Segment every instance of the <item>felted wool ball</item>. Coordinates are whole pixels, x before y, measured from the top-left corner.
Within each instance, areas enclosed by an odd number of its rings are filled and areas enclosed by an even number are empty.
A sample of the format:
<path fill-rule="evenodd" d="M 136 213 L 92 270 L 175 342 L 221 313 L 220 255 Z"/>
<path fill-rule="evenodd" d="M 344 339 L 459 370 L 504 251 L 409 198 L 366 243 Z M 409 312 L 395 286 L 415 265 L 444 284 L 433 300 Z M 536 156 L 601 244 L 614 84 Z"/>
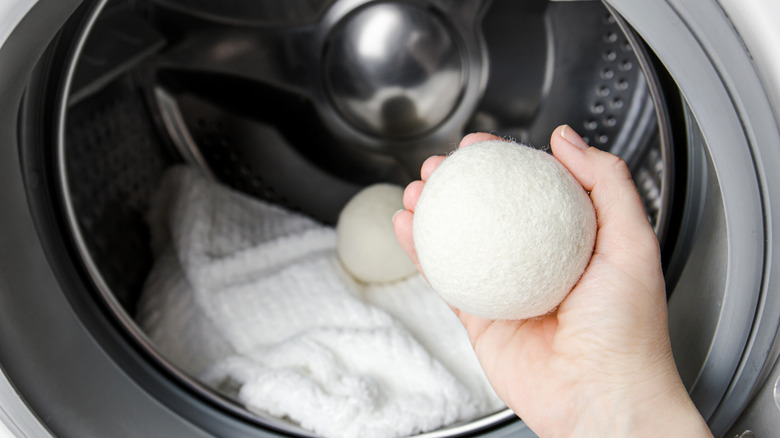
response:
<path fill-rule="evenodd" d="M 580 278 L 591 258 L 596 236 L 596 220 L 594 207 L 587 193 L 564 166 L 553 156 L 530 147 L 503 141 L 488 141 L 467 146 L 453 153 L 433 173 L 425 185 L 414 212 L 413 236 L 421 267 L 433 289 L 450 305 L 482 318 L 520 320 L 545 314 L 556 308 Z"/>
<path fill-rule="evenodd" d="M 376 184 L 365 188 L 359 192 L 349 201 L 341 212 L 337 224 L 337 251 L 343 266 L 355 279 L 367 283 L 386 283 L 402 279 L 416 272 L 416 268 L 409 259 L 396 239 L 393 228 L 392 217 L 394 213 L 403 207 L 403 188 L 390 184 Z"/>

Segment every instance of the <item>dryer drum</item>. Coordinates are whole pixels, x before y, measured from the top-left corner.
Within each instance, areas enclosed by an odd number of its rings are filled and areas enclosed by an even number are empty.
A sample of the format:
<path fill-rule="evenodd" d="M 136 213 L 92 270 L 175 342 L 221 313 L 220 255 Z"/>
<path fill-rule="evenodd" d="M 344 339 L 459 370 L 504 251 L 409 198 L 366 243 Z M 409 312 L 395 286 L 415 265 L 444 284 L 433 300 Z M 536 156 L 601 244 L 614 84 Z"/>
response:
<path fill-rule="evenodd" d="M 628 163 L 662 248 L 675 356 L 683 378 L 700 410 L 719 434 L 725 432 L 775 360 L 771 348 L 775 330 L 756 308 L 771 316 L 780 305 L 766 294 L 772 239 L 756 238 L 771 229 L 770 199 L 775 196 L 761 161 L 778 139 L 761 128 L 775 125 L 747 123 L 761 118 L 751 105 L 769 107 L 756 78 L 742 71 L 744 82 L 733 81 L 736 72 L 710 68 L 745 65 L 698 58 L 706 38 L 675 47 L 675 32 L 712 29 L 673 25 L 667 34 L 642 24 L 642 17 L 666 14 L 669 7 L 650 10 L 622 1 L 594 1 L 502 0 L 446 1 L 292 0 L 288 1 L 98 0 L 81 2 L 38 61 L 25 89 L 19 116 L 19 155 L 26 199 L 43 250 L 78 324 L 121 373 L 118 389 L 128 380 L 166 409 L 178 418 L 213 435 L 277 436 L 309 434 L 293 424 L 247 411 L 233 396 L 203 384 L 160 353 L 134 321 L 139 296 L 154 261 L 145 216 L 165 169 L 184 162 L 232 188 L 333 226 L 343 205 L 362 187 L 377 182 L 409 183 L 427 156 L 447 153 L 467 132 L 490 131 L 544 149 L 555 126 L 566 123 L 578 130 L 591 145 L 620 155 Z M 481 434 L 494 437 L 531 434 L 507 409 L 476 421 L 431 432 L 430 436 Z M 2 356 L 3 363 L 35 407 L 46 401 L 33 384 L 18 378 L 24 370 Z M 138 427 L 181 432 L 177 422 L 162 421 Z M 721 24 L 719 10 L 703 7 L 701 14 Z M 675 11 L 687 20 L 697 20 L 681 6 Z M 700 63 L 685 65 L 683 53 Z M 741 92 L 753 99 L 730 100 Z M 709 113 L 714 104 L 729 111 Z M 109 426 L 96 419 L 94 431 Z M 73 420 L 52 416 L 64 426 Z M 744 52 L 728 52 L 741 62 Z M 719 329 L 726 320 L 731 330 Z"/>
<path fill-rule="evenodd" d="M 652 223 L 661 234 L 669 220 L 672 153 L 667 111 L 654 69 L 643 72 L 640 65 L 653 66 L 644 51 L 635 52 L 631 43 L 641 44 L 623 33 L 608 9 L 598 3 L 563 5 L 541 2 L 513 5 L 493 1 L 482 21 L 485 42 L 482 77 L 473 79 L 487 82 L 480 100 L 470 104 L 468 117 L 439 145 L 437 134 L 403 141 L 380 136 L 368 138 L 341 126 L 330 127 L 320 114 L 337 111 L 327 102 L 318 102 L 317 76 L 311 90 L 289 93 L 289 86 L 241 69 L 242 58 L 261 56 L 251 51 L 228 59 L 209 59 L 216 45 L 239 46 L 248 37 L 235 35 L 237 24 L 221 24 L 228 12 L 215 7 L 208 18 L 193 19 L 200 11 L 188 2 L 165 1 L 132 8 L 111 2 L 85 34 L 84 49 L 73 58 L 75 70 L 64 110 L 64 137 L 59 155 L 64 201 L 73 208 L 75 232 L 83 236 L 84 253 L 103 277 L 112 295 L 132 314 L 134 301 L 149 267 L 148 237 L 141 217 L 165 167 L 183 160 L 200 167 L 220 181 L 248 194 L 307 214 L 327 224 L 334 224 L 341 207 L 360 186 L 380 181 L 409 183 L 429 151 L 447 153 L 464 133 L 480 130 L 492 131 L 545 149 L 552 127 L 568 121 L 594 145 L 621 155 L 631 166 Z M 502 21 L 507 9 L 529 24 L 514 26 L 516 35 L 493 35 L 493 29 L 510 32 Z M 258 24 L 256 47 L 279 35 L 262 35 L 268 25 Z M 272 21 L 278 12 L 255 7 L 260 19 Z M 325 199 L 309 180 L 330 183 Z M 306 52 L 322 45 L 313 34 Z M 161 33 L 178 25 L 185 29 L 168 36 Z M 307 173 L 279 172 L 278 168 L 311 170 Z M 317 72 L 317 60 L 299 59 Z M 564 58 L 579 57 L 575 65 L 564 65 Z M 575 19 L 584 21 L 575 32 L 570 24 Z M 291 23 L 283 32 L 301 32 Z M 130 38 L 138 39 L 136 47 L 126 47 Z M 179 23 L 188 19 L 197 21 L 187 27 Z M 301 152 L 283 154 L 278 148 Z M 510 58 L 513 51 L 526 59 Z M 566 36 L 554 34 L 568 28 Z M 527 46 L 517 49 L 518 40 Z M 380 170 L 370 174 L 366 167 Z M 448 114 L 461 108 L 447 108 Z M 120 57 L 117 50 L 129 51 Z"/>
<path fill-rule="evenodd" d="M 94 296 L 130 342 L 174 381 L 215 406 L 258 425 L 301 433 L 294 426 L 245 412 L 238 403 L 184 373 L 160 354 L 133 321 L 136 303 L 153 261 L 144 214 L 166 168 L 184 161 L 233 188 L 333 225 L 343 204 L 364 185 L 381 181 L 410 183 L 425 156 L 447 152 L 463 134 L 474 131 L 492 131 L 544 149 L 556 124 L 568 123 L 576 127 L 591 144 L 622 156 L 632 169 L 650 219 L 663 242 L 670 224 L 675 171 L 667 103 L 654 65 L 639 39 L 600 2 L 467 2 L 455 8 L 388 2 L 261 2 L 231 1 L 218 4 L 180 0 L 110 1 L 82 7 L 83 15 L 72 40 L 63 39 L 50 50 L 63 59 L 61 80 L 64 86 L 50 109 L 62 135 L 52 140 L 56 149 L 29 154 L 48 170 L 55 204 L 61 209 L 62 229 Z M 403 42 L 369 33 L 359 20 L 391 20 L 397 16 L 406 19 L 395 26 L 418 26 L 424 40 L 411 48 Z M 384 62 L 353 48 L 370 43 L 402 46 L 391 54 L 402 61 L 391 74 L 382 74 L 376 66 Z M 513 415 L 506 410 L 483 420 L 441 431 L 445 435 L 462 433 L 505 421 Z M 417 65 L 416 58 L 441 61 Z M 443 99 L 441 83 L 453 94 Z M 418 120 L 408 120 L 409 112 L 418 113 Z"/>

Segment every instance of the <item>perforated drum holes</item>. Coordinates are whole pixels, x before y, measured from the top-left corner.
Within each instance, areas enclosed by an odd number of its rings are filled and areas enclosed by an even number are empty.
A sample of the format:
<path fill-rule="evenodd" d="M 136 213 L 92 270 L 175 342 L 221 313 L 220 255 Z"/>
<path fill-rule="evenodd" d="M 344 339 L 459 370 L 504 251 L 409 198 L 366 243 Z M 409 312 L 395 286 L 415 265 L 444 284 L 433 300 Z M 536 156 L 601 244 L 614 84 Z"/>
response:
<path fill-rule="evenodd" d="M 152 263 L 148 233 L 143 216 L 164 170 L 172 161 L 159 141 L 141 97 L 133 88 L 131 81 L 123 79 L 85 100 L 70 111 L 66 134 L 68 152 L 66 156 L 71 200 L 88 247 L 98 268 L 120 302 L 132 311 L 135 301 Z"/>
<path fill-rule="evenodd" d="M 632 84 L 642 80 L 640 75 L 635 73 L 636 56 L 630 43 L 620 29 L 614 17 L 610 14 L 606 14 L 603 19 L 605 28 L 602 39 L 599 80 L 593 94 L 594 99 L 590 104 L 590 113 L 596 117 L 587 119 L 584 123 L 584 134 L 588 139 L 597 142 L 592 145 L 604 149 L 610 149 L 610 143 L 615 137 L 625 119 L 628 109 L 625 105 L 626 100 L 630 100 L 634 90 Z"/>

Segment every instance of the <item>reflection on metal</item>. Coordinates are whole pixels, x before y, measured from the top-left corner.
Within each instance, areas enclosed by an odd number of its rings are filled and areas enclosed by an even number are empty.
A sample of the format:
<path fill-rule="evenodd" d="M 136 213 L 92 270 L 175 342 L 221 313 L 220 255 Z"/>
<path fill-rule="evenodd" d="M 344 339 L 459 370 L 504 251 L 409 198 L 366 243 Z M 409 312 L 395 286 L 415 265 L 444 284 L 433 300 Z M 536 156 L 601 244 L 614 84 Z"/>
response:
<path fill-rule="evenodd" d="M 198 168 L 206 175 L 210 178 L 214 180 L 214 175 L 189 131 L 182 116 L 175 99 L 161 87 L 154 88 L 154 95 L 157 102 L 162 119 L 170 138 L 185 161 L 190 164 Z"/>
<path fill-rule="evenodd" d="M 780 410 L 780 377 L 778 377 L 775 382 L 774 387 L 773 394 L 776 407 Z"/>
<path fill-rule="evenodd" d="M 455 108 L 463 92 L 467 73 L 457 45 L 449 29 L 436 14 L 405 3 L 381 3 L 367 6 L 348 16 L 333 31 L 328 43 L 324 63 L 324 74 L 328 93 L 339 112 L 354 126 L 370 135 L 393 138 L 412 137 L 422 134 L 442 123 Z"/>
<path fill-rule="evenodd" d="M 651 99 L 646 106 L 645 111 L 651 111 L 657 125 L 658 146 L 642 151 L 644 155 L 643 165 L 639 173 L 640 178 L 635 178 L 647 211 L 654 216 L 653 226 L 659 239 L 663 244 L 670 215 L 672 194 L 674 189 L 673 173 L 674 165 L 672 150 L 671 123 L 660 83 L 641 40 L 624 19 L 612 8 L 607 5 L 609 10 L 626 37 L 634 53 L 644 75 Z M 643 184 L 651 186 L 651 192 L 643 191 Z M 628 68 L 624 64 L 623 69 Z"/>

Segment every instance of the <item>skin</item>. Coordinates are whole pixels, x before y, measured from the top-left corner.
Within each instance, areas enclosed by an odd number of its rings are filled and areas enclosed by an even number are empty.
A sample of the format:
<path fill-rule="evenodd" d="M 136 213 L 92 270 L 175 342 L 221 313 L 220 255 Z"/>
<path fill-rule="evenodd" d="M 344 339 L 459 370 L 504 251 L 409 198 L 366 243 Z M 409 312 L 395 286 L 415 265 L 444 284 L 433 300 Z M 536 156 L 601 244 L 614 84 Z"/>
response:
<path fill-rule="evenodd" d="M 685 389 L 673 361 L 667 324 L 666 297 L 658 243 L 625 163 L 614 155 L 589 147 L 574 130 L 564 125 L 553 131 L 550 146 L 554 155 L 590 193 L 597 214 L 598 232 L 593 256 L 583 276 L 557 310 L 542 317 L 522 321 L 487 320 L 453 309 L 465 327 L 480 363 L 497 394 L 534 432 L 543 437 L 652 437 L 665 436 L 708 437 L 712 436 Z M 396 236 L 407 254 L 421 272 L 413 241 L 412 226 L 415 207 L 427 180 L 446 157 L 434 156 L 425 161 L 421 169 L 421 180 L 410 183 L 404 193 L 404 208 L 392 218 Z M 459 147 L 499 138 L 489 134 L 479 133 L 465 136 Z"/>

